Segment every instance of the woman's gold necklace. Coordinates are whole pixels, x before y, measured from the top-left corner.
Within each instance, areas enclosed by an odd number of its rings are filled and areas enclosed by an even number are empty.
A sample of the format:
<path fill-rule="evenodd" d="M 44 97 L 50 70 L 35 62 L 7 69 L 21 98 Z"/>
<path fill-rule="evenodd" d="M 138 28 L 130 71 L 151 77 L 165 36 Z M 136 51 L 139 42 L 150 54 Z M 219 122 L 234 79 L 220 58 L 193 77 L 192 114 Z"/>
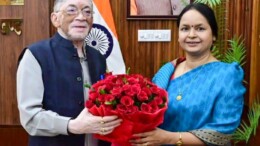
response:
<path fill-rule="evenodd" d="M 182 100 L 183 96 L 183 92 L 189 88 L 192 83 L 198 76 L 202 69 L 203 69 L 204 65 L 202 65 L 200 69 L 195 76 L 194 76 L 186 87 L 185 89 L 181 90 L 181 88 L 178 88 L 178 94 L 176 98 L 177 102 L 178 101 Z M 183 68 L 183 73 L 180 77 L 181 81 L 180 82 L 181 84 L 179 85 L 183 86 L 184 84 L 183 85 L 183 80 L 182 76 L 184 75 L 186 67 L 186 63 Z"/>

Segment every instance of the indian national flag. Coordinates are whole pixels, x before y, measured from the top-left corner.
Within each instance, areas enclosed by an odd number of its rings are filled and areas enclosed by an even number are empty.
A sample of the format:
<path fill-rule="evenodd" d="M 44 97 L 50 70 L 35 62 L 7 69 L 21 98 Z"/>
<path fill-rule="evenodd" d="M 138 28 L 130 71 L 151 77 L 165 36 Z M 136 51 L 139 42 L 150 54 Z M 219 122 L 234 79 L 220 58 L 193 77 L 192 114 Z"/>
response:
<path fill-rule="evenodd" d="M 121 52 L 115 27 L 113 17 L 109 0 L 93 0 L 94 20 L 93 26 L 89 34 L 86 39 L 87 44 L 98 50 L 106 57 L 108 70 L 114 74 L 121 74 L 125 73 L 125 66 L 123 58 Z"/>

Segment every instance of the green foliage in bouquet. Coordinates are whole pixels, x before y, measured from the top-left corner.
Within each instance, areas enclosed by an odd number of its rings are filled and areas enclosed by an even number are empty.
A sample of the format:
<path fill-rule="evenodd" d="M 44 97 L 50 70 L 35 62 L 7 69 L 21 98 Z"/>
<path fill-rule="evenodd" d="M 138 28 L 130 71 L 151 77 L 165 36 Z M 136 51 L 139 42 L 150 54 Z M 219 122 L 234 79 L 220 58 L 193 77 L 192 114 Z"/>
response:
<path fill-rule="evenodd" d="M 259 98 L 257 98 L 249 110 L 248 115 L 248 122 L 247 122 L 243 120 L 240 126 L 235 132 L 232 139 L 233 139 L 235 143 L 237 143 L 241 141 L 245 141 L 247 144 L 251 136 L 255 136 L 256 135 L 256 131 L 257 129 L 260 116 L 260 102 Z"/>

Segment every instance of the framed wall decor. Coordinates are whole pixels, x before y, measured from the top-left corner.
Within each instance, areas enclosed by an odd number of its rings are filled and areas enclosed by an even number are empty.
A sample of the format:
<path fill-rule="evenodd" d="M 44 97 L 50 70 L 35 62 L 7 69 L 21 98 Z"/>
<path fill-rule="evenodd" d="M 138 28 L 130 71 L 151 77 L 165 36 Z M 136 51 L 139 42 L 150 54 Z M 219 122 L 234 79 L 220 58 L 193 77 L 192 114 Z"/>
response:
<path fill-rule="evenodd" d="M 24 0 L 0 0 L 0 5 L 24 5 Z"/>
<path fill-rule="evenodd" d="M 136 19 L 141 19 L 139 20 L 145 19 L 149 20 L 154 19 L 176 19 L 184 7 L 192 2 L 194 0 L 127 0 L 127 19 L 133 20 Z"/>

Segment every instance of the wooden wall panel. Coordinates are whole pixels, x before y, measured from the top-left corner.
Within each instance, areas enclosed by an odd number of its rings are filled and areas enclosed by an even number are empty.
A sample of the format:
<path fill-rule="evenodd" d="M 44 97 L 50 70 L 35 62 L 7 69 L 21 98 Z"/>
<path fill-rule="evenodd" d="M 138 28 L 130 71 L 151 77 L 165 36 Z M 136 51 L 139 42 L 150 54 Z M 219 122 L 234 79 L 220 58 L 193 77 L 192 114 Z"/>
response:
<path fill-rule="evenodd" d="M 39 40 L 50 37 L 50 33 L 49 4 L 50 0 L 25 0 L 25 6 L 0 6 L 0 19 L 14 19 L 18 18 L 24 20 L 21 27 L 23 32 L 21 36 L 17 36 L 13 31 L 8 35 L 4 35 L 0 34 L 0 99 L 0 145 L 7 146 L 24 146 L 28 145 L 28 135 L 24 129 L 20 125 L 16 96 L 16 80 L 17 60 L 20 53 L 23 48 L 32 43 Z"/>
<path fill-rule="evenodd" d="M 24 46 L 22 47 L 25 47 L 30 44 L 34 42 L 38 41 L 42 39 L 45 39 L 50 37 L 50 16 L 49 16 L 51 7 L 50 9 L 50 6 L 49 8 L 50 2 L 49 0 L 25 0 L 24 11 L 25 9 L 24 18 L 25 19 L 24 26 L 24 30 L 25 34 L 24 35 L 24 43 L 23 41 Z"/>
<path fill-rule="evenodd" d="M 227 15 L 228 24 L 227 22 L 228 27 L 227 32 L 227 39 L 231 39 L 234 36 L 241 36 L 244 41 L 246 49 L 246 63 L 243 67 L 245 72 L 245 81 L 248 83 L 245 83 L 247 90 L 245 97 L 245 101 L 248 106 L 249 102 L 249 95 L 250 69 L 250 65 L 251 45 L 251 38 L 252 18 L 252 11 L 253 3 L 252 5 L 253 0 L 227 0 Z"/>
<path fill-rule="evenodd" d="M 250 58 L 250 76 L 249 101 L 250 106 L 257 97 L 259 100 L 260 96 L 260 75 L 259 77 L 260 71 L 260 26 L 260 1 L 258 0 L 253 0 L 252 15 L 252 27 L 250 35 L 252 36 L 251 42 L 251 46 L 250 51 L 251 49 Z M 251 137 L 249 145 L 252 146 L 259 145 L 260 143 L 260 127 L 259 125 L 256 132 L 256 136 L 253 136 Z"/>
<path fill-rule="evenodd" d="M 250 99 L 251 103 L 258 95 L 258 98 L 260 98 L 260 75 L 259 77 L 260 69 L 260 26 L 260 1 L 258 0 L 254 0 L 253 7 L 253 17 L 252 30 L 251 55 L 251 61 L 250 84 Z"/>
<path fill-rule="evenodd" d="M 0 6 L 0 19 L 14 19 L 18 18 L 24 20 L 21 27 L 23 32 L 21 36 L 18 36 L 13 32 L 8 35 L 4 35 L 0 34 L 0 42 L 1 46 L 0 51 L 0 85 L 0 125 L 19 125 L 19 119 L 17 106 L 16 93 L 16 76 L 17 60 L 20 53 L 22 49 L 33 42 L 37 41 L 41 39 L 48 38 L 50 34 L 49 27 L 50 22 L 49 15 L 49 1 L 45 0 L 25 0 L 25 6 Z"/>
<path fill-rule="evenodd" d="M 16 60 L 19 51 L 18 47 L 23 45 L 23 39 L 21 36 L 17 36 L 14 32 L 12 32 L 8 35 L 3 36 L 5 35 L 0 34 L 0 45 L 1 43 L 0 52 L 0 105 L 0 125 L 4 124 L 13 124 L 13 123 L 17 124 L 19 120 L 18 117 L 18 112 L 16 104 L 16 95 L 15 88 L 16 90 L 15 80 Z M 22 7 L 12 6 L 1 6 L 0 11 L 0 19 L 8 19 L 23 18 L 23 9 Z"/>
<path fill-rule="evenodd" d="M 28 144 L 28 135 L 25 131 L 21 126 L 0 126 L 0 146 L 27 146 Z"/>

